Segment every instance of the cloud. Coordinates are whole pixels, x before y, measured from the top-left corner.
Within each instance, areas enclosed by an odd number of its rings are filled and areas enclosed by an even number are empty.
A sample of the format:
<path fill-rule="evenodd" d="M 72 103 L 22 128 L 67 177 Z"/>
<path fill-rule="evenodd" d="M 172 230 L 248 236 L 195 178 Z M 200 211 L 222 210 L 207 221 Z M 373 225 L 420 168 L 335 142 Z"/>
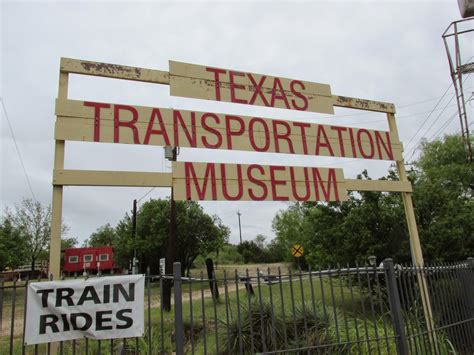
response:
<path fill-rule="evenodd" d="M 459 18 L 457 6 L 451 2 L 199 2 L 3 2 L 1 15 L 2 37 L 2 92 L 23 158 L 35 192 L 43 204 L 51 203 L 51 179 L 54 150 L 54 105 L 57 94 L 59 62 L 61 56 L 167 70 L 169 59 L 270 74 L 330 84 L 334 94 L 407 104 L 441 95 L 451 82 L 440 34 L 451 21 Z M 387 129 L 383 115 L 370 113 L 338 118 L 321 115 L 171 97 L 167 86 L 88 77 L 71 76 L 69 97 L 79 99 L 222 112 L 358 126 L 358 122 L 382 121 L 366 124 L 370 128 Z M 70 234 L 85 240 L 99 225 L 117 222 L 131 207 L 132 200 L 145 194 L 149 189 L 71 188 L 64 189 L 64 218 L 71 227 Z M 66 143 L 66 168 L 162 171 L 167 168 L 161 148 L 124 145 Z M 283 155 L 183 149 L 179 159 L 195 161 L 246 162 L 334 166 L 344 168 L 346 177 L 353 177 L 366 167 L 373 177 L 384 175 L 390 163 L 357 161 Z M 232 230 L 232 242 L 238 241 L 237 209 L 241 211 L 244 238 L 249 239 L 260 233 L 272 237 L 271 221 L 277 211 L 286 208 L 285 204 L 274 202 L 255 203 L 204 202 L 206 212 L 219 215 Z M 1 170 L 1 206 L 10 206 L 29 194 L 4 118 L 2 119 Z M 408 140 L 427 115 L 420 114 L 398 120 L 401 139 Z M 431 110 L 434 102 L 398 110 L 401 116 Z M 165 197 L 169 192 L 158 188 L 147 197 Z M 336 109 L 337 116 L 358 113 L 350 110 Z M 458 130 L 454 124 L 448 130 Z"/>

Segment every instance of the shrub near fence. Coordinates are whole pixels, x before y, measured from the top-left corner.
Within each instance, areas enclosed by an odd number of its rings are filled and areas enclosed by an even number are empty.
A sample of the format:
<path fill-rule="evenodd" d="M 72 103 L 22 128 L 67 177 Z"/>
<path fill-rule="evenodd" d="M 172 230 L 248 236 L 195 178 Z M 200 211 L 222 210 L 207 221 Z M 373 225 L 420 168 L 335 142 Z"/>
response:
<path fill-rule="evenodd" d="M 470 262 L 433 265 L 422 268 L 394 267 L 392 260 L 386 260 L 383 267 L 361 267 L 300 271 L 276 269 L 258 270 L 256 274 L 235 271 L 210 280 L 201 274 L 181 277 L 180 263 L 174 263 L 174 275 L 158 276 L 148 275 L 145 293 L 145 335 L 141 338 L 104 340 L 100 341 L 84 339 L 60 343 L 59 352 L 65 354 L 172 354 L 249 354 L 253 353 L 282 354 L 474 354 L 474 264 Z M 50 352 L 50 344 L 24 347 L 23 342 L 25 307 L 25 292 L 28 281 L 17 281 L 0 283 L 0 317 L 1 323 L 0 354 L 45 354 Z M 423 294 L 418 285 L 419 275 L 426 280 L 435 326 L 433 331 L 428 332 L 421 299 Z M 170 278 L 174 280 L 172 312 L 163 312 L 160 295 L 163 280 Z M 213 297 L 212 289 L 219 291 L 219 297 Z"/>

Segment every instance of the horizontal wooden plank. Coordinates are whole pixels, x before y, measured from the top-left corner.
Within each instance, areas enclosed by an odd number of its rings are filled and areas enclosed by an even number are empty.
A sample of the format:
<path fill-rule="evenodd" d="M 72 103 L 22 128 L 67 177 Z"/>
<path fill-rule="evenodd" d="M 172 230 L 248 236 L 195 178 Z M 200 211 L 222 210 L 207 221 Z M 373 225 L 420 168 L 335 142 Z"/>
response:
<path fill-rule="evenodd" d="M 396 112 L 394 104 L 390 103 L 369 100 L 342 96 L 333 96 L 333 105 L 339 107 L 350 108 L 369 111 L 388 113 L 394 113 Z"/>
<path fill-rule="evenodd" d="M 254 172 L 260 175 L 259 180 L 264 181 L 272 181 L 270 169 L 274 169 L 274 174 L 278 174 L 277 178 L 289 181 L 292 179 L 297 182 L 305 182 L 312 177 L 312 167 L 292 166 L 269 165 L 251 164 L 235 164 L 213 163 L 197 163 L 192 162 L 192 170 L 199 179 L 205 177 L 207 169 L 212 166 L 216 173 L 216 178 L 221 178 L 224 171 L 225 177 L 227 181 L 240 179 L 243 181 L 249 181 L 249 174 Z M 185 179 L 187 174 L 186 171 L 186 162 L 172 162 L 173 179 Z M 334 169 L 334 176 L 337 182 L 341 183 L 345 181 L 343 171 L 343 169 Z M 321 174 L 321 180 L 327 181 L 328 172 L 333 168 L 326 168 L 320 167 L 316 168 Z M 241 178 L 238 173 L 239 169 L 241 172 Z"/>
<path fill-rule="evenodd" d="M 175 94 L 175 96 L 195 97 L 211 100 L 215 100 L 216 87 L 213 72 L 202 71 L 207 67 L 170 61 L 170 71 L 166 71 L 84 60 L 68 58 L 61 58 L 60 67 L 61 72 L 147 82 L 161 84 L 170 85 L 170 75 L 175 82 L 170 89 L 171 91 L 184 89 L 189 90 L 192 96 Z M 330 85 L 315 83 L 297 80 L 305 85 L 305 89 L 299 90 L 303 87 L 298 84 L 293 84 L 293 91 L 304 93 L 308 100 L 308 107 L 304 111 L 328 113 L 334 113 L 332 106 L 336 106 L 371 111 L 391 113 L 395 113 L 395 107 L 392 103 L 381 102 L 343 96 L 331 95 Z M 238 90 L 239 93 L 244 92 L 245 97 L 251 98 L 262 78 L 261 74 L 249 73 L 257 83 L 246 80 L 247 90 Z M 304 101 L 290 90 L 285 91 L 289 105 L 295 104 L 302 109 Z M 266 95 L 271 95 L 273 79 L 276 77 L 266 76 L 262 83 L 262 92 Z M 223 88 L 222 93 L 226 98 L 221 101 L 233 102 L 230 96 L 230 80 L 220 82 Z M 285 78 L 279 78 L 283 88 L 288 88 L 292 81 Z M 275 99 L 275 107 L 287 108 L 283 99 Z M 266 106 L 259 93 L 254 104 Z M 233 79 L 238 86 L 242 77 L 234 75 Z M 320 111 L 312 108 L 319 105 L 324 108 Z M 171 66 L 175 72 L 171 72 Z M 186 67 L 181 67 L 182 63 Z"/>
<path fill-rule="evenodd" d="M 59 140 L 94 141 L 111 143 L 144 144 L 163 146 L 168 145 L 186 147 L 236 150 L 355 158 L 385 160 L 400 160 L 402 156 L 402 148 L 397 136 L 385 131 L 366 130 L 358 128 L 311 124 L 306 122 L 276 120 L 242 116 L 147 107 L 91 103 L 69 100 L 58 100 L 56 108 L 57 120 L 55 138 Z M 133 119 L 133 126 L 126 126 Z M 117 122 L 126 122 L 120 127 Z"/>
<path fill-rule="evenodd" d="M 111 186 L 134 187 L 172 187 L 172 173 L 141 172 L 111 171 L 73 170 L 54 170 L 53 175 L 53 185 L 74 186 Z"/>
<path fill-rule="evenodd" d="M 234 200 L 255 201 L 341 201 L 347 199 L 347 193 L 343 185 L 344 179 L 342 169 L 324 168 L 315 168 L 276 166 L 233 164 L 208 163 L 173 162 L 173 195 L 176 200 L 225 200 L 230 201 Z"/>
<path fill-rule="evenodd" d="M 347 179 L 346 179 L 345 182 L 345 188 L 350 191 L 369 191 L 392 192 L 412 192 L 412 186 L 410 182 L 396 181 L 374 180 Z"/>
<path fill-rule="evenodd" d="M 292 81 L 297 81 L 303 83 L 304 87 L 300 91 L 307 94 L 316 94 L 322 96 L 332 96 L 330 87 L 328 84 L 324 84 L 299 80 L 278 77 L 250 72 L 237 71 L 229 69 L 225 69 L 208 66 L 199 65 L 169 60 L 169 70 L 170 76 L 174 76 L 210 80 L 214 81 L 216 72 L 225 77 L 229 77 L 229 72 L 233 72 L 234 83 L 237 85 L 243 85 L 252 86 L 252 90 L 261 82 L 260 88 L 263 88 L 272 90 L 274 87 L 274 79 L 279 79 L 279 80 L 284 88 L 289 88 Z M 230 87 L 230 81 L 223 80 L 220 82 L 227 83 Z M 245 75 L 249 73 L 253 80 L 249 76 Z M 228 73 L 220 73 L 224 71 Z M 265 76 L 265 80 L 261 79 Z"/>
<path fill-rule="evenodd" d="M 177 96 L 261 106 L 303 111 L 333 114 L 332 97 L 330 85 L 284 78 L 260 74 L 237 71 L 178 62 L 170 61 L 170 95 Z"/>
<path fill-rule="evenodd" d="M 96 76 L 113 78 L 137 81 L 161 84 L 169 84 L 169 75 L 167 71 L 163 71 L 151 69 L 104 63 L 67 58 L 61 58 L 60 71 L 77 74 Z"/>

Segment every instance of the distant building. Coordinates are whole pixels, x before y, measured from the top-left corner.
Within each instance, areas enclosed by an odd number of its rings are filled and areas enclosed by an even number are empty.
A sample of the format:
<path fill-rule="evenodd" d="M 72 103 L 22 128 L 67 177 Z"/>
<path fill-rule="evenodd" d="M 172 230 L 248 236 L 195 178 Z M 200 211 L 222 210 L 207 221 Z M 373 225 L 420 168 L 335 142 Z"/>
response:
<path fill-rule="evenodd" d="M 64 250 L 64 264 L 63 271 L 65 274 L 70 276 L 75 273 L 79 275 L 85 272 L 89 274 L 96 274 L 99 272 L 108 274 L 120 271 L 116 266 L 114 262 L 114 252 L 112 247 L 108 246 L 102 247 L 69 248 Z"/>

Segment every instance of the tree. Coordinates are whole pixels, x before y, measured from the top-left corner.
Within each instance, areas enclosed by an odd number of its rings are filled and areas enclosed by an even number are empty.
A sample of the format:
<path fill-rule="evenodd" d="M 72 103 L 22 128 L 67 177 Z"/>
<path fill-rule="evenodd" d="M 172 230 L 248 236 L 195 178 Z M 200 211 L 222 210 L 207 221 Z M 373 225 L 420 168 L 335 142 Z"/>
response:
<path fill-rule="evenodd" d="M 272 222 L 272 228 L 276 234 L 273 245 L 272 247 L 279 250 L 279 254 L 283 257 L 283 260 L 290 262 L 294 260 L 290 253 L 290 249 L 295 243 L 306 244 L 306 235 L 303 230 L 303 224 L 306 212 L 306 206 L 300 203 L 295 203 L 290 205 L 288 209 L 278 212 Z"/>
<path fill-rule="evenodd" d="M 78 243 L 78 242 L 77 238 L 71 237 L 62 237 L 61 240 L 61 258 L 60 265 L 61 263 L 61 268 L 63 267 L 65 263 L 64 252 L 65 249 L 74 248 Z"/>
<path fill-rule="evenodd" d="M 265 248 L 265 244 L 266 238 L 264 235 L 260 234 L 258 234 L 254 239 L 254 241 L 260 249 L 264 249 Z"/>
<path fill-rule="evenodd" d="M 411 262 L 409 239 L 403 202 L 399 193 L 370 192 L 350 193 L 348 201 L 327 203 L 315 202 L 297 203 L 278 213 L 273 220 L 273 227 L 276 234 L 276 243 L 286 250 L 297 241 L 305 247 L 305 258 L 312 265 L 343 264 L 357 261 L 365 263 L 369 255 L 375 255 L 379 261 L 391 256 L 398 262 Z M 461 137 L 457 136 L 446 136 L 444 141 L 422 142 L 422 153 L 409 177 L 413 185 L 413 198 L 418 227 L 425 260 L 430 261 L 442 260 L 447 261 L 462 260 L 474 253 L 474 205 L 472 192 L 474 181 L 474 165 L 466 163 Z M 391 169 L 382 180 L 399 180 L 395 170 Z M 358 179 L 371 179 L 365 170 Z"/>
<path fill-rule="evenodd" d="M 24 263 L 27 258 L 27 246 L 24 239 L 21 238 L 20 231 L 13 226 L 11 220 L 4 217 L 0 225 L 0 271 L 4 270 L 7 267 L 13 269 L 17 268 Z"/>
<path fill-rule="evenodd" d="M 265 243 L 266 238 L 264 235 L 258 234 L 253 240 L 249 241 L 244 241 L 237 246 L 237 251 L 241 254 L 243 259 L 245 263 L 268 263 L 282 261 L 283 257 L 280 246 L 274 241 L 272 241 L 269 243 Z"/>
<path fill-rule="evenodd" d="M 39 202 L 28 199 L 23 199 L 21 203 L 16 205 L 13 211 L 7 208 L 5 213 L 7 218 L 11 221 L 13 227 L 18 230 L 20 239 L 26 244 L 26 249 L 31 266 L 31 270 L 35 270 L 35 262 L 39 259 L 44 256 L 47 251 L 50 239 L 51 225 L 51 210 L 50 206 L 44 206 Z"/>
<path fill-rule="evenodd" d="M 78 244 L 78 242 L 77 238 L 73 237 L 63 237 L 61 240 L 61 250 L 63 251 L 64 249 L 73 248 Z"/>
<path fill-rule="evenodd" d="M 306 237 L 305 258 L 311 265 L 344 264 L 348 262 L 355 262 L 366 263 L 368 255 L 375 255 L 379 261 L 390 256 L 399 262 L 406 262 L 410 260 L 408 250 L 408 238 L 402 202 L 399 195 L 379 192 L 361 192 L 360 195 L 351 192 L 348 202 L 338 202 L 326 204 L 319 203 L 314 206 L 308 206 L 303 226 L 303 233 Z M 357 178 L 369 178 L 365 172 Z"/>
<path fill-rule="evenodd" d="M 132 232 L 131 219 L 128 214 L 121 220 L 115 229 L 115 238 L 113 244 L 117 261 L 122 267 L 126 267 L 133 256 L 135 248 L 143 271 L 145 267 L 149 265 L 152 273 L 159 273 L 158 260 L 166 255 L 170 228 L 170 204 L 168 200 L 157 199 L 146 202 L 140 207 L 137 216 L 137 238 L 133 238 Z M 224 226 L 218 216 L 208 216 L 197 203 L 192 201 L 176 201 L 177 217 L 177 261 L 182 262 L 182 273 L 188 273 L 198 255 L 206 255 L 211 252 L 216 252 L 227 242 L 230 234 L 228 227 Z M 172 271 L 167 269 L 167 273 Z"/>
<path fill-rule="evenodd" d="M 474 202 L 473 198 L 474 178 L 474 164 L 466 163 L 462 140 L 459 135 L 445 137 L 443 141 L 439 140 L 432 142 L 423 141 L 421 145 L 422 151 L 420 158 L 415 164 L 415 170 L 411 173 L 414 184 L 414 203 L 420 231 L 420 239 L 423 247 L 424 257 L 429 260 L 455 261 L 474 255 Z"/>
<path fill-rule="evenodd" d="M 251 241 L 245 240 L 237 246 L 237 251 L 241 254 L 243 258 L 245 263 L 249 263 L 254 262 L 257 260 L 262 261 L 263 249 L 259 247 L 259 246 L 255 241 Z"/>
<path fill-rule="evenodd" d="M 116 237 L 116 233 L 114 228 L 108 223 L 96 229 L 96 232 L 92 233 L 90 237 L 87 241 L 87 245 L 91 247 L 112 246 Z"/>

